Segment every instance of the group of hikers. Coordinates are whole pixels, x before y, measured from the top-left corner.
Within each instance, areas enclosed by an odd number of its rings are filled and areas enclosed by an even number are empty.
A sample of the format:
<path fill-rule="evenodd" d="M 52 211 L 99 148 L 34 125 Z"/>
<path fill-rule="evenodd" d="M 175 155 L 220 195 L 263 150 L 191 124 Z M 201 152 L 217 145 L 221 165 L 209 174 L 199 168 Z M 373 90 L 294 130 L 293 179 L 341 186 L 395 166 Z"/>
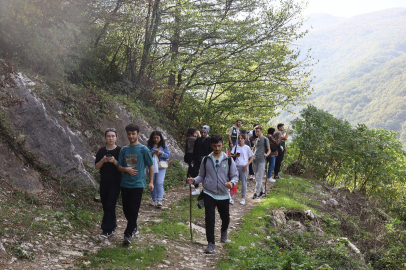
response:
<path fill-rule="evenodd" d="M 213 253 L 215 249 L 215 207 L 217 207 L 222 222 L 220 241 L 226 243 L 228 236 L 228 227 L 230 220 L 229 205 L 234 203 L 233 199 L 230 194 L 230 189 L 236 188 L 237 182 L 241 180 L 241 197 L 240 204 L 244 206 L 247 189 L 247 179 L 250 172 L 250 179 L 256 178 L 256 185 L 253 200 L 263 196 L 265 192 L 262 181 L 265 170 L 266 163 L 269 162 L 267 181 L 274 182 L 280 177 L 280 167 L 285 150 L 285 142 L 289 134 L 289 130 L 283 136 L 284 124 L 278 124 L 276 133 L 274 128 L 269 128 L 267 136 L 262 135 L 262 126 L 257 125 L 248 133 L 243 129 L 239 130 L 243 121 L 237 120 L 236 125 L 230 128 L 228 135 L 228 141 L 230 148 L 229 154 L 223 152 L 224 142 L 222 136 L 216 135 L 209 136 L 210 126 L 204 125 L 200 131 L 193 128 L 187 130 L 184 161 L 189 165 L 188 170 L 187 184 L 195 188 L 193 195 L 198 195 L 204 203 L 205 212 L 206 234 L 208 245 L 205 250 L 206 253 Z M 146 172 L 149 176 L 148 188 L 151 192 L 151 206 L 159 208 L 163 206 L 164 186 L 164 180 L 170 152 L 160 131 L 153 131 L 150 135 L 146 147 L 139 142 L 140 130 L 138 125 L 132 123 L 125 127 L 129 145 L 122 147 L 116 146 L 117 134 L 116 128 L 108 128 L 105 132 L 106 146 L 99 149 L 96 155 L 95 168 L 100 170 L 101 179 L 100 184 L 100 195 L 104 213 L 101 225 L 102 232 L 101 236 L 107 238 L 115 234 L 117 224 L 115 208 L 118 197 L 121 191 L 123 212 L 127 220 L 127 226 L 124 232 L 123 245 L 129 245 L 133 237 L 138 234 L 137 220 L 142 198 L 143 191 L 146 187 Z M 200 182 L 204 188 L 201 194 L 199 187 Z"/>

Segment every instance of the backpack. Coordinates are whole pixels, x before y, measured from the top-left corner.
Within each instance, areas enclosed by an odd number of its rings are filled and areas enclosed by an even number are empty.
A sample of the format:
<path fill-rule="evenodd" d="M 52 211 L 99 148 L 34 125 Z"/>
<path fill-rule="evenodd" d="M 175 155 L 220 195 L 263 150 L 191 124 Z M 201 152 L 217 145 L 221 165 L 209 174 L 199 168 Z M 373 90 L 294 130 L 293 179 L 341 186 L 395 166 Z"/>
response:
<path fill-rule="evenodd" d="M 204 192 L 201 192 L 198 197 L 197 199 L 198 201 L 198 208 L 201 209 L 204 207 L 204 199 L 203 201 Z M 205 177 L 206 175 L 206 165 L 208 158 L 206 155 L 203 160 L 203 164 L 205 172 Z M 230 157 L 228 157 L 228 177 L 230 173 L 230 169 L 232 162 L 232 161 Z"/>

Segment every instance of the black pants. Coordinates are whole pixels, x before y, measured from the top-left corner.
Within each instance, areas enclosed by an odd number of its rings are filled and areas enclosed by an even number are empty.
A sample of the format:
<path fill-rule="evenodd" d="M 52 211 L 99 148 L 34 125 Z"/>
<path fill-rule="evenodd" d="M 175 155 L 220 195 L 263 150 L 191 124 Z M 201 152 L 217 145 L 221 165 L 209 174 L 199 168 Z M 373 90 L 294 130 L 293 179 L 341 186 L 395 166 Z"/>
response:
<path fill-rule="evenodd" d="M 199 175 L 200 165 L 201 167 L 201 162 L 197 162 L 195 159 L 194 164 L 192 171 L 193 169 L 193 173 L 191 177 L 195 177 L 194 178 L 198 176 Z M 196 184 L 194 185 L 196 189 L 197 188 L 199 187 L 199 184 Z"/>
<path fill-rule="evenodd" d="M 132 233 L 137 227 L 137 221 L 139 210 L 141 203 L 143 191 L 143 188 L 127 188 L 121 187 L 122 200 L 123 206 L 123 211 L 125 216 L 127 220 L 127 226 L 124 232 L 125 235 L 132 234 Z"/>
<path fill-rule="evenodd" d="M 254 175 L 253 166 L 252 168 L 252 163 L 250 163 L 249 168 L 249 175 Z"/>
<path fill-rule="evenodd" d="M 229 199 L 225 200 L 216 200 L 212 197 L 206 194 L 204 194 L 205 219 L 206 227 L 206 237 L 208 242 L 215 243 L 215 237 L 214 233 L 215 229 L 215 207 L 217 206 L 218 211 L 220 215 L 222 222 L 221 231 L 227 230 L 229 225 L 230 220 L 229 209 Z"/>
<path fill-rule="evenodd" d="M 278 176 L 279 171 L 280 173 L 281 164 L 283 160 L 285 152 L 280 149 L 280 146 L 278 149 L 278 156 L 276 157 L 275 164 L 274 173 L 274 177 Z"/>
<path fill-rule="evenodd" d="M 100 195 L 104 213 L 101 225 L 101 229 L 104 231 L 113 231 L 117 227 L 116 218 L 116 212 L 115 214 L 116 204 L 117 200 L 120 193 L 120 185 L 121 177 L 110 177 L 102 177 L 100 184 Z"/>

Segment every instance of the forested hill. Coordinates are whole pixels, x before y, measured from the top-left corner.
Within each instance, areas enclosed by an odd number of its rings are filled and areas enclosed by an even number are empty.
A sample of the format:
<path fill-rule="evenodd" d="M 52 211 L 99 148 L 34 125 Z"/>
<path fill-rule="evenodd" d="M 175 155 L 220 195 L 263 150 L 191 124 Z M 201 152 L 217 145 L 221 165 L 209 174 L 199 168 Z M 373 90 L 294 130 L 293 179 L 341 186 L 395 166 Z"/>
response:
<path fill-rule="evenodd" d="M 312 48 L 314 58 L 319 61 L 314 67 L 314 92 L 310 99 L 314 101 L 315 106 L 326 110 L 338 117 L 347 118 L 352 124 L 364 123 L 371 128 L 381 127 L 401 132 L 401 140 L 406 144 L 406 62 L 406 8 L 396 8 L 361 15 L 346 19 L 338 18 L 325 14 L 311 14 L 306 26 L 312 25 L 313 27 L 305 38 L 298 43 L 306 48 Z"/>

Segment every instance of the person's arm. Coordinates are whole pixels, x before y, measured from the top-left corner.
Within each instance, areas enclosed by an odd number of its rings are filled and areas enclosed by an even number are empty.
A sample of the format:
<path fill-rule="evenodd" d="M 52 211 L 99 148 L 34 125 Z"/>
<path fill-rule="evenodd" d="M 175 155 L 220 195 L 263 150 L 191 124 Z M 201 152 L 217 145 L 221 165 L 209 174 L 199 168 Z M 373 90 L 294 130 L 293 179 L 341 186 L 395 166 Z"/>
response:
<path fill-rule="evenodd" d="M 170 155 L 169 149 L 168 146 L 164 146 L 166 147 L 163 149 L 164 150 L 159 152 L 161 153 L 159 157 L 165 159 L 169 159 Z"/>
<path fill-rule="evenodd" d="M 106 161 L 107 163 L 107 158 L 105 155 L 99 162 L 95 164 L 95 169 L 99 170 L 103 165 Z"/>
<path fill-rule="evenodd" d="M 198 176 L 194 178 L 190 177 L 188 177 L 187 182 L 188 180 L 188 184 L 199 184 L 203 182 L 204 178 L 203 174 L 205 173 L 204 170 L 204 163 L 202 160 L 200 167 Z"/>
<path fill-rule="evenodd" d="M 225 183 L 225 186 L 230 189 L 234 187 L 237 184 L 238 180 L 238 173 L 234 160 L 231 161 L 230 173 L 230 177 L 229 181 Z"/>
<path fill-rule="evenodd" d="M 153 191 L 154 187 L 153 182 L 154 173 L 153 166 L 152 164 L 150 167 L 149 165 L 149 177 L 150 181 L 149 186 L 149 191 Z"/>
<path fill-rule="evenodd" d="M 283 137 L 285 141 L 288 139 L 289 131 L 291 130 L 287 129 L 286 135 Z"/>
<path fill-rule="evenodd" d="M 228 135 L 228 139 L 230 147 L 231 149 L 233 147 L 232 140 L 231 141 L 231 137 L 232 136 Z"/>
<path fill-rule="evenodd" d="M 250 158 L 249 156 L 249 161 L 248 162 L 242 169 L 243 172 L 247 171 L 248 166 L 252 163 L 253 159 L 253 156 L 251 156 Z"/>
<path fill-rule="evenodd" d="M 267 153 L 263 155 L 266 157 L 268 157 L 270 155 L 271 151 L 270 146 L 267 146 Z"/>
<path fill-rule="evenodd" d="M 278 143 L 273 137 L 273 136 L 268 134 L 267 137 L 270 142 L 270 143 L 274 144 L 278 144 Z"/>
<path fill-rule="evenodd" d="M 139 170 L 135 170 L 131 167 L 124 167 L 124 160 L 123 147 L 120 151 L 119 155 L 119 159 L 117 163 L 117 170 L 123 173 L 127 173 L 133 176 L 137 175 L 138 171 Z"/>

